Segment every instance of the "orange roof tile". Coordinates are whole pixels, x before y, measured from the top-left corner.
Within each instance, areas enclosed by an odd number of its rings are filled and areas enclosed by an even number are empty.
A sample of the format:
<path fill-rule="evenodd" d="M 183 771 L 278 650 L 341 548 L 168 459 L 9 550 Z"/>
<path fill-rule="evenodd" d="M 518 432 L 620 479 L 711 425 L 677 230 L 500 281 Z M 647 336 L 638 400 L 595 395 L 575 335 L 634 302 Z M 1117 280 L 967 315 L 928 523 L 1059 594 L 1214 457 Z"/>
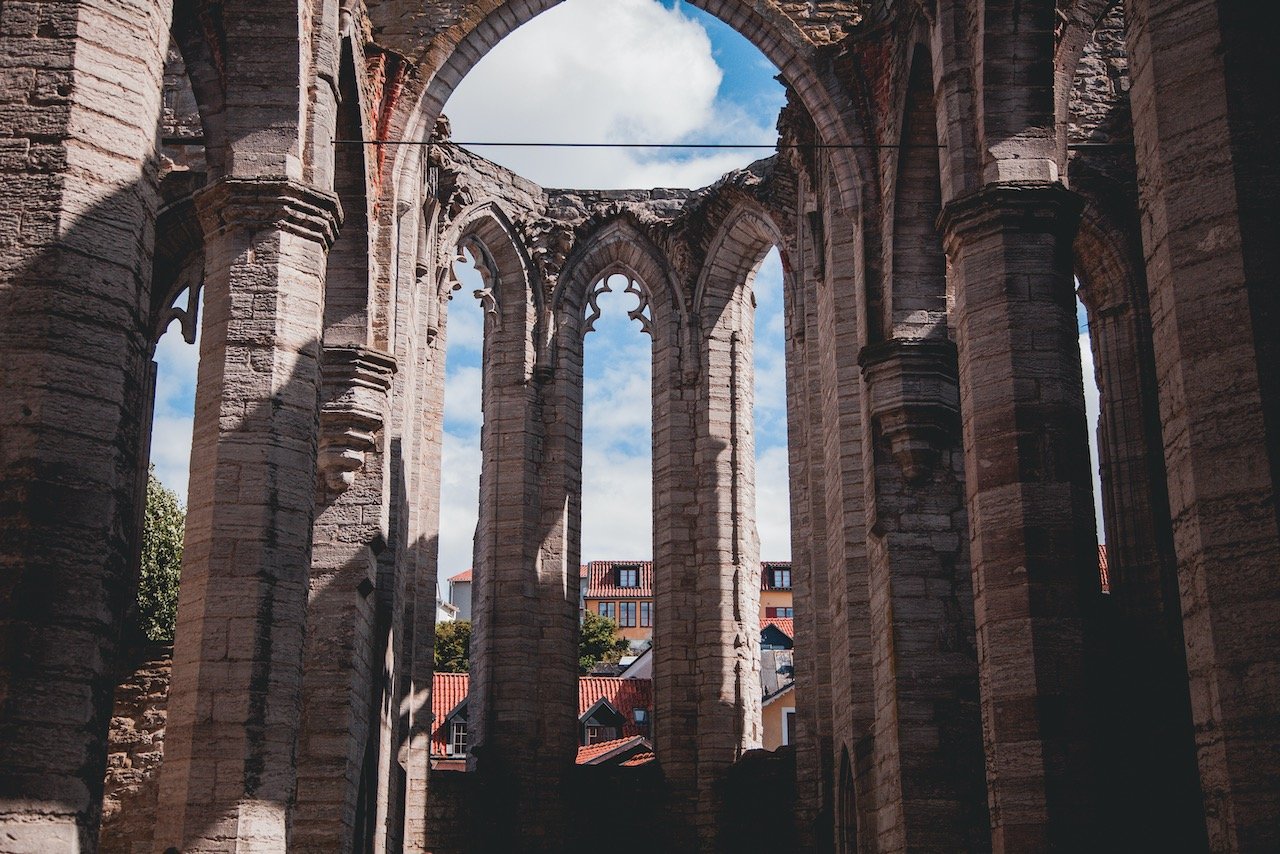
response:
<path fill-rule="evenodd" d="M 761 627 L 762 631 L 766 626 L 772 625 L 782 632 L 789 638 L 794 640 L 795 636 L 794 629 L 794 618 L 768 617 L 761 617 Z"/>
<path fill-rule="evenodd" d="M 636 736 L 630 736 L 603 742 L 587 746 L 580 746 L 577 753 L 576 764 L 592 764 L 592 762 L 616 750 L 630 746 L 643 746 L 648 754 L 653 755 L 648 749 L 650 745 L 643 738 Z"/>
<path fill-rule="evenodd" d="M 472 570 L 470 568 L 466 570 L 448 578 L 447 580 L 451 582 L 468 582 L 472 581 Z"/>
<path fill-rule="evenodd" d="M 634 712 L 637 707 L 652 711 L 652 685 L 649 679 L 626 679 L 615 677 L 584 676 L 579 678 L 579 718 L 601 699 L 605 699 L 626 719 L 622 731 L 624 738 L 647 735 L 647 729 L 635 725 Z M 431 704 L 433 719 L 432 724 L 431 753 L 438 756 L 446 753 L 449 735 L 445 726 L 447 716 L 467 697 L 469 688 L 469 675 L 465 673 L 435 673 Z"/>
<path fill-rule="evenodd" d="M 647 599 L 652 598 L 653 582 L 652 563 L 648 561 L 592 561 L 586 565 L 585 571 L 587 582 L 584 598 L 624 598 Z M 638 568 L 638 587 L 621 587 L 617 585 L 617 575 L 616 571 L 619 567 Z"/>
<path fill-rule="evenodd" d="M 637 726 L 634 719 L 634 710 L 638 708 L 652 711 L 652 687 L 650 679 L 628 679 L 617 677 L 584 676 L 579 678 L 579 717 L 584 714 L 601 699 L 605 699 L 626 721 L 622 729 L 623 736 L 628 737 L 647 734 L 647 729 Z"/>
<path fill-rule="evenodd" d="M 653 752 L 639 753 L 621 764 L 622 767 L 632 767 L 646 764 L 654 761 L 656 757 Z"/>
<path fill-rule="evenodd" d="M 1099 568 L 1099 572 L 1102 593 L 1110 593 L 1109 565 L 1107 547 L 1105 544 L 1100 544 L 1098 548 Z"/>
<path fill-rule="evenodd" d="M 431 754 L 445 755 L 449 738 L 445 726 L 445 718 L 467 697 L 469 688 L 469 673 L 434 673 L 431 709 L 433 718 L 432 723 Z"/>

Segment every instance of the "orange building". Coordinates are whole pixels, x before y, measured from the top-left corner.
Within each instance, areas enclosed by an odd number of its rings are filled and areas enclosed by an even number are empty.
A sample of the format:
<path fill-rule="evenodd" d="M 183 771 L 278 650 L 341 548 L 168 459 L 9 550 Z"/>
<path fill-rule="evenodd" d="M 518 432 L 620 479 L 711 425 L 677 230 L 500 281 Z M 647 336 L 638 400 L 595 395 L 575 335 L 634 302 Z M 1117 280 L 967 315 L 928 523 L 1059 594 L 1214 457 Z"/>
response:
<path fill-rule="evenodd" d="M 654 620 L 653 601 L 652 563 L 647 561 L 592 561 L 582 568 L 582 577 L 584 581 L 583 610 L 613 619 L 619 628 L 619 634 L 636 646 L 651 640 Z"/>
<path fill-rule="evenodd" d="M 784 618 L 789 619 L 794 617 L 791 569 L 791 562 L 763 562 L 761 574 L 760 612 L 761 618 Z"/>

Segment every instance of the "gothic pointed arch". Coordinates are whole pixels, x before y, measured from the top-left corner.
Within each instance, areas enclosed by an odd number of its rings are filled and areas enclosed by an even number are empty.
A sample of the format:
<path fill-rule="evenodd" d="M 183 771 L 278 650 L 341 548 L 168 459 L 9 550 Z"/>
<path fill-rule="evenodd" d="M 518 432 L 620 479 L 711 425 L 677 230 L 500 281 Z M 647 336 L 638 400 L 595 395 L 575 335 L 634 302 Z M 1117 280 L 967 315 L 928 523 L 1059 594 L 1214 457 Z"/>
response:
<path fill-rule="evenodd" d="M 693 301 L 694 310 L 704 324 L 718 317 L 743 288 L 749 291 L 760 265 L 771 248 L 777 247 L 783 256 L 784 279 L 789 278 L 785 242 L 776 219 L 755 199 L 744 198 L 736 202 L 720 223 L 709 244 L 695 287 Z"/>
<path fill-rule="evenodd" d="M 934 102 L 932 62 L 929 52 L 923 45 L 913 49 L 901 116 L 900 146 L 897 150 L 892 217 L 891 269 L 885 279 L 889 292 L 886 302 L 885 337 L 924 338 L 946 338 L 948 306 L 945 258 L 941 235 L 935 225 L 942 205 L 936 114 Z"/>
<path fill-rule="evenodd" d="M 672 265 L 631 215 L 623 214 L 604 221 L 579 239 L 567 258 L 552 295 L 551 308 L 557 319 L 556 337 L 567 335 L 580 339 L 588 330 L 589 309 L 593 302 L 593 290 L 599 282 L 615 274 L 623 275 L 638 286 L 635 291 L 643 307 L 648 305 L 655 326 L 686 327 L 686 315 L 683 297 Z"/>

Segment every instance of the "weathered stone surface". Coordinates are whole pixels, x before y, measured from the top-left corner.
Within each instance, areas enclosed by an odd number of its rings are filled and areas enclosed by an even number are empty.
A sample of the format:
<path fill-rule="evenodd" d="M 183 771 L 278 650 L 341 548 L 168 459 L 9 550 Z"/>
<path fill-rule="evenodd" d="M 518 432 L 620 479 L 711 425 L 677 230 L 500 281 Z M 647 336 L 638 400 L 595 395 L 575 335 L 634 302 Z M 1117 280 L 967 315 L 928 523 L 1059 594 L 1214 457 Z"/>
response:
<path fill-rule="evenodd" d="M 791 756 L 742 760 L 758 741 L 750 277 L 770 244 L 783 254 L 797 670 L 794 838 L 798 850 L 1275 849 L 1280 705 L 1276 673 L 1280 379 L 1275 319 L 1276 113 L 1261 108 L 1276 67 L 1262 8 L 1208 0 L 946 4 L 694 0 L 759 46 L 791 90 L 778 153 L 700 190 L 544 189 L 450 143 L 440 106 L 486 50 L 555 0 L 375 0 L 337 4 L 177 4 L 128 0 L 0 1 L 0 853 L 70 850 L 103 850 L 266 851 L 591 850 L 584 828 L 619 793 L 660 820 L 634 847 L 701 850 L 788 831 L 752 812 L 759 786 L 789 788 Z M 655 765 L 636 778 L 579 776 L 572 765 L 582 454 L 582 350 L 604 276 L 624 272 L 654 350 Z M 485 278 L 484 457 L 476 563 L 473 773 L 432 779 L 428 745 L 447 316 L 458 249 L 471 250 Z M 133 577 L 155 337 L 174 316 L 194 338 L 195 301 L 174 305 L 182 289 L 205 298 L 187 549 L 171 690 L 162 716 L 159 664 L 122 683 L 108 751 L 110 682 Z M 1102 405 L 1103 510 L 1114 579 L 1109 598 L 1098 590 L 1072 277 L 1088 309 Z"/>

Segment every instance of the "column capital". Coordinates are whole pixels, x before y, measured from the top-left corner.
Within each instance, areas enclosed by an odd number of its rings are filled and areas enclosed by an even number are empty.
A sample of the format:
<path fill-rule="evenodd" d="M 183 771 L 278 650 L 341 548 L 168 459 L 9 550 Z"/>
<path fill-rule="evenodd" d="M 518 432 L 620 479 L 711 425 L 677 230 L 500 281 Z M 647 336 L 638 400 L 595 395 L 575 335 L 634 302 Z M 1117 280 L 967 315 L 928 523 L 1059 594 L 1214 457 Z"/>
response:
<path fill-rule="evenodd" d="M 964 236 L 1001 231 L 1015 231 L 1027 233 L 1058 233 L 1069 240 L 1073 238 L 1085 202 L 1080 196 L 1056 181 L 1029 183 L 1004 183 L 988 184 L 978 191 L 952 199 L 944 205 L 936 223 L 948 251 Z"/>
<path fill-rule="evenodd" d="M 289 179 L 273 177 L 259 178 L 224 177 L 196 191 L 194 198 L 198 215 L 206 238 L 235 229 L 265 230 L 274 228 L 324 243 L 327 250 L 333 245 L 343 218 L 341 206 L 336 195 Z"/>
<path fill-rule="evenodd" d="M 932 471 L 943 449 L 957 445 L 959 434 L 959 404 L 956 345 L 950 340 L 943 338 L 916 339 L 896 338 L 863 347 L 858 359 L 867 386 L 869 414 L 888 443 L 908 482 L 917 483 Z"/>
<path fill-rule="evenodd" d="M 395 358 L 387 353 L 356 344 L 324 347 L 321 368 L 322 383 L 320 417 L 321 428 L 318 467 L 329 489 L 336 494 L 344 491 L 354 483 L 356 473 L 365 461 L 365 453 L 376 448 L 376 434 L 384 427 L 389 392 L 397 366 Z"/>

